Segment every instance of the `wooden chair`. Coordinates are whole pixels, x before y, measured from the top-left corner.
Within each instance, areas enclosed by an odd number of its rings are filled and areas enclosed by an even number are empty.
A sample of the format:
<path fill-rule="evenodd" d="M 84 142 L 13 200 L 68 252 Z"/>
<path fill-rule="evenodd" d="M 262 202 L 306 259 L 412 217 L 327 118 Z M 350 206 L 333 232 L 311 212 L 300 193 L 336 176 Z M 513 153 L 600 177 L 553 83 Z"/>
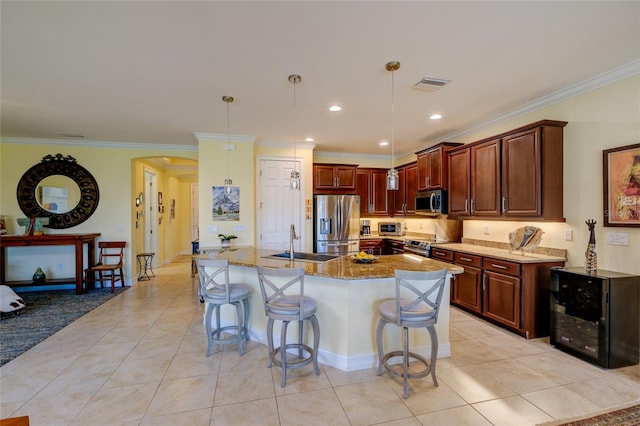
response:
<path fill-rule="evenodd" d="M 85 292 L 88 291 L 89 274 L 94 274 L 94 282 L 100 282 L 102 288 L 102 282 L 107 281 L 111 281 L 111 292 L 114 293 L 115 283 L 120 281 L 124 287 L 123 261 L 124 249 L 126 245 L 125 241 L 106 241 L 97 243 L 100 250 L 98 263 L 95 266 L 85 269 Z"/>

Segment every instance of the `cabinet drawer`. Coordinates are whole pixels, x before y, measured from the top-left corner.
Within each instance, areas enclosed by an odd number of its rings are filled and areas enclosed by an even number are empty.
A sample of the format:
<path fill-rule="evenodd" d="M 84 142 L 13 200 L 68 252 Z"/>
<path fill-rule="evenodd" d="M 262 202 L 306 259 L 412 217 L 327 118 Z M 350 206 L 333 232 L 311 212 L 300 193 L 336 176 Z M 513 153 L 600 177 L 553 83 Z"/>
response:
<path fill-rule="evenodd" d="M 480 256 L 463 253 L 455 252 L 454 255 L 454 263 L 458 265 L 465 266 L 471 266 L 480 268 L 482 265 L 482 257 Z"/>
<path fill-rule="evenodd" d="M 520 275 L 520 264 L 503 260 L 496 259 L 490 258 L 484 258 L 484 269 L 490 271 L 511 275 L 518 276 Z"/>
<path fill-rule="evenodd" d="M 451 251 L 438 248 L 432 247 L 431 252 L 431 257 L 435 259 L 444 261 L 449 262 L 453 262 L 453 252 Z"/>

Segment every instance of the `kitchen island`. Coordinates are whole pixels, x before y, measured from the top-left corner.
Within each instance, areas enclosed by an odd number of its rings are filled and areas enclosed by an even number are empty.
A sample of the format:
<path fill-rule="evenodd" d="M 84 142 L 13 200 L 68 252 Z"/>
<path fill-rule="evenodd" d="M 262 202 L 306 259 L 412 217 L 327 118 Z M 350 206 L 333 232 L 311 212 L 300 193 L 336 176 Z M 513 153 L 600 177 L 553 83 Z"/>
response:
<path fill-rule="evenodd" d="M 346 371 L 351 371 L 378 366 L 375 343 L 375 329 L 378 317 L 378 306 L 383 300 L 395 297 L 394 269 L 421 271 L 432 271 L 447 268 L 450 276 L 464 272 L 462 267 L 410 254 L 381 256 L 372 264 L 355 263 L 351 256 L 345 256 L 322 263 L 271 258 L 275 251 L 250 248 L 208 250 L 199 256 L 206 258 L 228 259 L 230 264 L 230 281 L 243 282 L 251 287 L 249 329 L 251 339 L 266 344 L 266 319 L 255 266 L 284 268 L 305 267 L 305 294 L 314 298 L 318 304 L 317 316 L 320 323 L 320 339 L 319 362 Z M 437 326 L 439 344 L 438 357 L 450 357 L 449 328 L 449 280 L 447 280 Z M 425 330 L 410 330 L 410 339 L 415 352 L 428 356 L 430 349 L 430 344 Z M 400 347 L 400 329 L 389 328 L 385 334 L 385 347 Z M 228 310 L 223 310 L 223 325 L 235 322 L 233 308 L 225 306 Z M 274 337 L 279 336 L 279 330 L 275 330 Z M 291 336 L 296 336 L 295 331 L 291 330 Z"/>

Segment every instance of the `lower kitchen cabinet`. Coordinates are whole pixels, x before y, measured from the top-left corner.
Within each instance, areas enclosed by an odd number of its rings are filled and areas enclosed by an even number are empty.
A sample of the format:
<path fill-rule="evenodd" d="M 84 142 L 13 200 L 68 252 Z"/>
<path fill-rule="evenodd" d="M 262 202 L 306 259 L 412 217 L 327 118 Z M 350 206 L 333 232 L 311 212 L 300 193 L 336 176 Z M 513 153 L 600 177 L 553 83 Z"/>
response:
<path fill-rule="evenodd" d="M 549 336 L 549 288 L 551 267 L 564 266 L 564 262 L 520 263 L 486 256 L 482 256 L 433 247 L 431 252 L 432 258 L 462 266 L 465 271 L 461 274 L 455 276 L 452 283 L 451 304 L 498 325 L 502 326 L 528 338 L 535 338 Z"/>
<path fill-rule="evenodd" d="M 403 241 L 387 239 L 385 241 L 385 254 L 391 255 L 392 254 L 400 254 L 404 253 L 404 245 Z"/>
<path fill-rule="evenodd" d="M 378 255 L 383 255 L 385 251 L 385 243 L 383 239 L 360 239 L 360 251 L 363 251 L 369 254 Z"/>

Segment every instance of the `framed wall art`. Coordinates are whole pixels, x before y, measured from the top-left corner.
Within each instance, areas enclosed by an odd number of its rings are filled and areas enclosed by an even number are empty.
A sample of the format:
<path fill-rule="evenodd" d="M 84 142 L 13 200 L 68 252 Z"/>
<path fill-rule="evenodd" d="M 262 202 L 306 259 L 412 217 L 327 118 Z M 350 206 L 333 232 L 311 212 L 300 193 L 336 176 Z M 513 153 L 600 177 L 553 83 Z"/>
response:
<path fill-rule="evenodd" d="M 613 227 L 640 227 L 640 143 L 606 150 L 603 151 L 604 203 L 604 226 Z"/>

